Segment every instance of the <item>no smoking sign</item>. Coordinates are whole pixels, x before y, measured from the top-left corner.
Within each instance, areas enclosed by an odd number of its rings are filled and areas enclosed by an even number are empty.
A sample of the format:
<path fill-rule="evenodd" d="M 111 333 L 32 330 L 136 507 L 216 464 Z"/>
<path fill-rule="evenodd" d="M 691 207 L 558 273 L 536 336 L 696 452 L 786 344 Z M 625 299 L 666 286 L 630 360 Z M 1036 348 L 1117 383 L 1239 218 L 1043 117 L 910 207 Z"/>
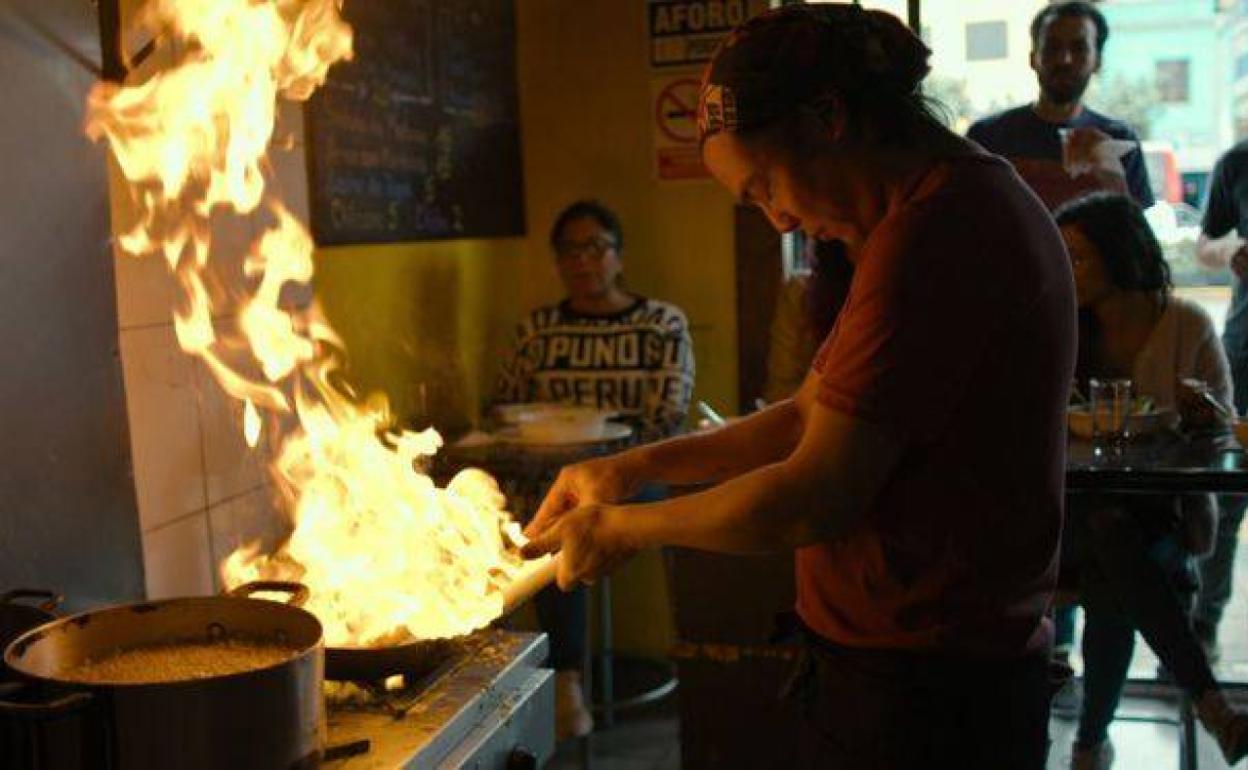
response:
<path fill-rule="evenodd" d="M 701 81 L 693 74 L 687 73 L 653 79 L 652 86 L 655 158 L 658 178 L 666 180 L 707 178 L 708 174 L 701 161 L 698 144 L 697 107 Z"/>
<path fill-rule="evenodd" d="M 692 78 L 680 78 L 667 83 L 662 89 L 655 101 L 655 117 L 659 130 L 672 141 L 684 143 L 695 143 L 697 139 L 697 109 L 700 87 L 699 81 Z"/>

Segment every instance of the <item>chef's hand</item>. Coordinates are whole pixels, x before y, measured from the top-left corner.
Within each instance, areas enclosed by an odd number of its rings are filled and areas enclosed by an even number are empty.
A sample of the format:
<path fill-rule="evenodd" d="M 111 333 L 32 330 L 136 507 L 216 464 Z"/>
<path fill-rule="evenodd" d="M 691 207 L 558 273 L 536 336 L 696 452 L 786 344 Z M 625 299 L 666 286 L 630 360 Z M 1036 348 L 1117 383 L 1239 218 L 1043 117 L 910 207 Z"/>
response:
<path fill-rule="evenodd" d="M 579 507 L 599 503 L 616 503 L 631 497 L 640 487 L 642 480 L 632 467 L 627 453 L 587 461 L 564 467 L 547 493 L 537 513 L 524 530 L 524 535 L 531 539 L 539 536 L 567 513 Z"/>
<path fill-rule="evenodd" d="M 524 558 L 536 558 L 549 553 L 559 552 L 556 581 L 561 590 L 570 591 L 581 583 L 590 584 L 601 575 L 611 572 L 621 563 L 634 555 L 636 549 L 629 544 L 619 524 L 621 509 L 598 504 L 590 504 L 565 512 L 544 531 L 521 548 Z"/>

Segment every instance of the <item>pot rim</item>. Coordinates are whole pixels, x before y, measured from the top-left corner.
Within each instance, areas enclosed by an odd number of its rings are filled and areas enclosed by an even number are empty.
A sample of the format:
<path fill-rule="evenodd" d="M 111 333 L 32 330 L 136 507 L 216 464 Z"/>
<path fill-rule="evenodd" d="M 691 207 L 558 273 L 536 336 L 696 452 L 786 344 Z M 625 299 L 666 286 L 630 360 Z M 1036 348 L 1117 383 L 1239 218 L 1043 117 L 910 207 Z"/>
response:
<path fill-rule="evenodd" d="M 33 628 L 18 636 L 4 648 L 2 660 L 9 670 L 28 680 L 51 685 L 92 690 L 197 687 L 207 684 L 251 677 L 284 667 L 309 656 L 319 657 L 324 665 L 325 646 L 323 626 L 313 613 L 292 605 L 261 599 L 212 595 L 208 596 L 192 596 L 110 605 L 54 619 Z M 37 643 L 46 636 L 70 625 L 85 626 L 93 617 L 108 613 L 127 611 L 155 611 L 183 606 L 233 604 L 239 602 L 268 602 L 274 612 L 282 612 L 311 621 L 316 632 L 315 641 L 309 645 L 299 645 L 295 654 L 276 662 L 255 668 L 221 675 L 159 682 L 145 681 L 89 682 L 32 672 L 22 665 L 21 655 L 27 647 Z"/>

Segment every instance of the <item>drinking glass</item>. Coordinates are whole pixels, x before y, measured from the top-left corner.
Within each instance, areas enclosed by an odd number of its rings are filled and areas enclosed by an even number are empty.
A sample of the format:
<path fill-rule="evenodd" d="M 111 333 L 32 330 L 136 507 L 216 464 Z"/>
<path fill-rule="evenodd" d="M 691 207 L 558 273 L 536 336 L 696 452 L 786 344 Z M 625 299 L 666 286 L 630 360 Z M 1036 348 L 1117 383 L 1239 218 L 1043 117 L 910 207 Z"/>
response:
<path fill-rule="evenodd" d="M 1133 382 L 1129 379 L 1091 379 L 1090 384 L 1090 409 L 1092 417 L 1093 445 L 1098 455 L 1107 451 L 1120 452 L 1129 436 L 1128 420 L 1131 409 Z"/>

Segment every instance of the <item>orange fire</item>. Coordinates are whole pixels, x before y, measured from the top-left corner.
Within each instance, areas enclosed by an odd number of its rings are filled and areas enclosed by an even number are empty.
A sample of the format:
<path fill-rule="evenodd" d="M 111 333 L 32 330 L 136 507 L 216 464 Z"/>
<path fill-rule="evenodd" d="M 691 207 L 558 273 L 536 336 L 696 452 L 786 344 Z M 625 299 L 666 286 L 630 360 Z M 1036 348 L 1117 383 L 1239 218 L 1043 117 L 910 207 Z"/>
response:
<path fill-rule="evenodd" d="M 225 391 L 242 403 L 242 428 L 250 446 L 256 446 L 266 425 L 280 433 L 269 438 L 278 449 L 271 470 L 295 529 L 278 554 L 260 554 L 256 545 L 237 550 L 220 567 L 228 587 L 256 578 L 300 579 L 313 591 L 307 607 L 322 620 L 329 645 L 367 645 L 459 635 L 483 626 L 503 612 L 505 590 L 549 565 L 525 565 L 516 552 L 521 536 L 493 479 L 479 470 L 462 471 L 443 489 L 418 470 L 442 445 L 436 431 L 392 430 L 384 398 L 359 399 L 328 383 L 342 344 L 316 307 L 292 308 L 280 298 L 287 284 L 309 285 L 313 275 L 313 242 L 308 232 L 265 184 L 271 172 L 265 156 L 274 132 L 277 98 L 303 101 L 325 80 L 329 66 L 352 56 L 352 32 L 340 17 L 340 0 L 151 0 L 138 20 L 178 54 L 173 65 L 138 85 L 99 84 L 89 97 L 87 135 L 108 140 L 140 215 L 138 224 L 118 240 L 124 252 L 138 256 L 161 253 L 182 290 L 174 325 L 181 348 L 204 362 Z M 251 245 L 241 268 L 248 295 L 222 298 L 213 288 L 209 217 L 223 215 L 264 217 L 268 229 Z"/>

